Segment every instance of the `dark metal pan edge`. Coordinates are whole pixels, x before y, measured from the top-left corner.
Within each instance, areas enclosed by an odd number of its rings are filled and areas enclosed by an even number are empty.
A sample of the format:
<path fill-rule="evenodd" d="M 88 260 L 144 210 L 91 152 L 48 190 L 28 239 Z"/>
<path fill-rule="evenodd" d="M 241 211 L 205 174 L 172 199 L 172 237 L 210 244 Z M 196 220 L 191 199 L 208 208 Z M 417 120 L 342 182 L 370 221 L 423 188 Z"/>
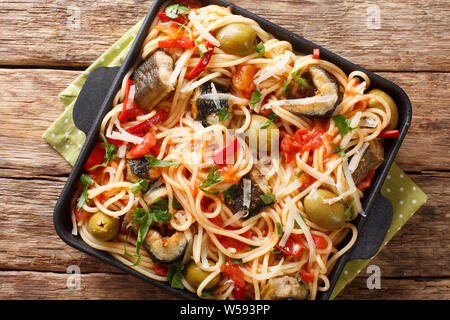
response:
<path fill-rule="evenodd" d="M 61 194 L 54 211 L 54 223 L 55 229 L 60 238 L 69 245 L 81 251 L 98 258 L 102 261 L 114 266 L 141 279 L 166 290 L 184 299 L 199 299 L 194 295 L 188 292 L 171 288 L 167 283 L 154 280 L 147 277 L 116 260 L 107 253 L 91 248 L 79 239 L 72 236 L 69 211 L 70 203 L 73 193 L 84 163 L 97 140 L 99 126 L 110 105 L 115 94 L 120 87 L 123 76 L 133 64 L 141 49 L 141 45 L 151 24 L 159 9 L 165 1 L 161 0 L 156 0 L 149 11 L 131 49 L 119 71 L 94 123 L 86 138 L 86 142 Z M 399 86 L 359 66 L 354 64 L 322 47 L 315 44 L 256 15 L 227 1 L 217 0 L 201 2 L 205 4 L 214 4 L 231 7 L 235 13 L 243 15 L 255 20 L 266 30 L 278 38 L 287 40 L 294 44 L 296 50 L 303 53 L 310 53 L 313 48 L 320 48 L 322 57 L 334 63 L 343 69 L 347 74 L 354 70 L 360 70 L 366 73 L 376 86 L 386 91 L 393 96 L 399 107 L 400 118 L 399 125 L 401 136 L 393 144 L 383 165 L 377 172 L 374 184 L 366 194 L 364 202 L 364 208 L 368 213 L 376 198 L 411 123 L 412 110 L 409 98 Z M 317 299 L 327 299 L 333 289 L 343 267 L 347 262 L 350 251 L 340 258 L 338 263 L 333 270 L 335 274 L 331 280 L 333 284 L 327 294 Z M 357 225 L 358 230 L 364 226 L 364 218 Z"/>

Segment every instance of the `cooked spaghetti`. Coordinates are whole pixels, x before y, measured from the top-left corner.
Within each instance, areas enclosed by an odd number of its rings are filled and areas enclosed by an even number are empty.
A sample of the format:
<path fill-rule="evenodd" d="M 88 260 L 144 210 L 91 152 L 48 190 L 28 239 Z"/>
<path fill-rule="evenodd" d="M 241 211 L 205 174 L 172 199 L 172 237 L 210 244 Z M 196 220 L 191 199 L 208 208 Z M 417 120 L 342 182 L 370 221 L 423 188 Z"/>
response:
<path fill-rule="evenodd" d="M 171 4 L 161 9 L 145 40 L 140 59 L 127 74 L 108 114 L 104 117 L 100 131 L 101 138 L 84 166 L 88 174 L 82 175 L 79 191 L 74 197 L 72 208 L 73 233 L 80 236 L 91 247 L 108 252 L 118 260 L 150 278 L 169 282 L 172 287 L 187 290 L 207 299 L 315 299 L 318 292 L 330 290 L 329 275 L 337 261 L 356 242 L 357 230 L 350 221 L 364 214 L 361 202 L 364 189 L 369 187 L 376 169 L 383 161 L 382 137 L 394 136 L 398 112 L 392 99 L 380 90 L 367 91 L 371 81 L 364 73 L 357 71 L 347 75 L 336 65 L 321 59 L 319 49 L 308 55 L 296 54 L 289 42 L 277 40 L 249 18 L 233 14 L 229 8 L 212 5 L 203 7 L 180 1 L 186 5 Z"/>

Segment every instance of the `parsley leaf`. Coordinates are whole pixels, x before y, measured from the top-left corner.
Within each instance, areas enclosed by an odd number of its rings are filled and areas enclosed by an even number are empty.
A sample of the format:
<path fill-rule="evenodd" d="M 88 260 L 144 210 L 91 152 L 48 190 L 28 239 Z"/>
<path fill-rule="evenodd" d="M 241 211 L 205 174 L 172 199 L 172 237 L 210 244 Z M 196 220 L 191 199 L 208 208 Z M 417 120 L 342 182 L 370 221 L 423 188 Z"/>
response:
<path fill-rule="evenodd" d="M 251 98 L 250 105 L 253 105 L 259 103 L 261 100 L 261 96 L 262 96 L 261 92 L 260 92 L 256 89 L 254 89 L 251 95 Z"/>
<path fill-rule="evenodd" d="M 204 54 L 209 51 L 214 50 L 211 48 L 207 49 L 204 43 L 201 43 L 197 42 L 197 46 L 200 52 L 200 56 L 201 58 L 205 58 Z"/>
<path fill-rule="evenodd" d="M 227 204 L 232 204 L 234 193 L 236 189 L 236 185 L 234 185 L 232 186 L 224 192 L 225 198 Z"/>
<path fill-rule="evenodd" d="M 184 267 L 184 265 L 180 262 L 175 262 L 169 266 L 168 271 L 167 277 L 169 283 L 172 288 L 180 289 L 184 289 L 184 286 L 182 282 L 182 276 L 181 272 L 183 271 Z"/>
<path fill-rule="evenodd" d="M 216 288 L 206 288 L 204 289 L 203 290 L 201 296 L 202 297 L 204 298 L 207 297 L 212 294 L 216 291 Z"/>
<path fill-rule="evenodd" d="M 230 118 L 231 117 L 231 113 L 230 113 L 228 108 L 226 107 L 222 107 L 224 108 L 220 109 L 219 114 L 219 122 L 222 122 Z"/>
<path fill-rule="evenodd" d="M 230 258 L 230 261 L 233 263 L 241 266 L 245 264 L 242 260 L 243 259 L 238 259 Z"/>
<path fill-rule="evenodd" d="M 172 199 L 172 208 L 176 210 L 181 210 L 182 208 L 181 204 L 178 201 L 174 196 Z"/>
<path fill-rule="evenodd" d="M 283 233 L 283 228 L 280 222 L 276 222 L 276 226 L 278 235 L 278 237 L 281 237 Z"/>
<path fill-rule="evenodd" d="M 299 77 L 294 77 L 295 82 L 301 86 L 305 87 L 309 86 L 309 84 L 307 80 L 303 78 Z"/>
<path fill-rule="evenodd" d="M 270 204 L 274 203 L 275 199 L 275 195 L 271 193 L 267 193 L 265 194 L 260 196 L 260 198 L 266 205 L 270 205 Z"/>
<path fill-rule="evenodd" d="M 88 188 L 95 183 L 93 179 L 87 174 L 82 174 L 80 178 L 80 182 L 83 189 L 82 193 L 79 198 L 77 203 L 77 207 L 79 211 L 87 201 L 88 199 Z"/>
<path fill-rule="evenodd" d="M 149 229 L 152 223 L 152 216 L 148 213 L 142 208 L 136 208 L 134 213 L 131 215 L 135 218 L 134 219 L 131 224 L 139 224 L 140 226 L 138 232 L 136 244 L 136 254 L 140 255 L 139 254 L 140 249 L 142 244 L 146 237 Z"/>
<path fill-rule="evenodd" d="M 353 207 L 354 198 L 346 210 L 344 214 L 347 219 L 347 221 L 351 221 L 355 219 L 355 215 Z"/>
<path fill-rule="evenodd" d="M 281 93 L 285 96 L 288 96 L 290 94 L 291 82 L 290 83 L 289 79 L 286 79 L 283 84 L 282 89 L 283 87 L 283 93 Z"/>
<path fill-rule="evenodd" d="M 275 123 L 277 119 L 277 117 L 275 113 L 273 112 L 271 112 L 267 117 L 270 119 L 260 124 L 259 128 L 262 129 L 264 129 L 268 127 L 271 123 Z"/>
<path fill-rule="evenodd" d="M 145 155 L 145 157 L 148 163 L 153 167 L 168 167 L 173 165 L 177 165 L 179 164 L 175 161 L 168 161 L 160 160 L 151 155 Z"/>
<path fill-rule="evenodd" d="M 138 181 L 130 186 L 130 191 L 135 195 L 141 191 L 144 193 L 148 191 L 150 186 L 148 181 L 145 179 L 139 178 Z"/>
<path fill-rule="evenodd" d="M 183 14 L 188 12 L 191 10 L 187 7 L 183 6 L 179 4 L 171 4 L 173 5 L 169 5 L 165 10 L 166 15 L 167 15 L 169 18 L 174 19 L 178 18 L 179 14 Z"/>
<path fill-rule="evenodd" d="M 358 128 L 359 127 L 351 128 L 350 123 L 350 121 L 346 116 L 342 115 L 335 115 L 337 116 L 333 116 L 332 118 L 336 125 L 338 129 L 341 136 L 343 137 L 349 133 L 353 130 Z"/>
<path fill-rule="evenodd" d="M 258 53 L 259 57 L 263 57 L 265 53 L 266 52 L 265 47 L 263 42 L 262 42 L 258 43 L 258 44 L 255 49 L 255 52 Z"/>
<path fill-rule="evenodd" d="M 168 199 L 158 199 L 150 208 L 150 214 L 155 222 L 166 222 L 170 221 L 172 217 L 172 213 L 169 213 L 168 208 Z"/>
<path fill-rule="evenodd" d="M 303 170 L 301 170 L 296 173 L 296 177 L 300 177 L 300 176 L 303 172 Z"/>
<path fill-rule="evenodd" d="M 206 190 L 208 188 L 220 182 L 221 181 L 219 173 L 216 172 L 216 165 L 214 165 L 210 170 L 207 177 L 199 187 L 199 189 L 208 194 L 216 194 L 220 193 L 218 191 L 214 191 Z"/>
<path fill-rule="evenodd" d="M 333 153 L 338 155 L 345 156 L 346 153 L 345 148 L 339 145 L 337 145 L 333 144 L 334 149 L 335 149 Z"/>
<path fill-rule="evenodd" d="M 306 219 L 305 218 L 301 213 L 302 212 L 298 212 L 299 215 L 303 221 L 304 222 L 306 223 Z M 300 228 L 300 226 L 296 220 L 294 220 L 294 225 L 296 228 Z"/>
<path fill-rule="evenodd" d="M 102 163 L 91 168 L 88 170 L 90 171 L 102 166 L 105 167 L 106 167 L 108 163 L 112 160 L 113 160 L 117 153 L 117 149 L 115 145 L 111 144 L 109 144 L 106 138 L 102 132 L 100 135 L 104 143 L 105 149 L 105 155 Z"/>

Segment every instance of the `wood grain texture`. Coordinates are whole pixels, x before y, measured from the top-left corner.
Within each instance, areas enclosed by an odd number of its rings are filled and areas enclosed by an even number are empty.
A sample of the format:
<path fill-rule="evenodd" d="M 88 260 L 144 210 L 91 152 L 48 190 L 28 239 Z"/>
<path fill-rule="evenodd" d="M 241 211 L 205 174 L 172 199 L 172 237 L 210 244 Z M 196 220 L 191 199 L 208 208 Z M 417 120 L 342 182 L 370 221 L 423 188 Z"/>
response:
<path fill-rule="evenodd" d="M 11 177 L 36 177 L 44 175 L 53 176 L 59 176 L 68 175 L 71 169 L 70 165 L 59 156 L 54 149 L 44 142 L 41 137 L 43 133 L 65 108 L 57 97 L 58 93 L 72 82 L 75 77 L 79 75 L 80 71 L 45 70 L 35 69 L 0 69 L 0 101 L 0 111 L 3 117 L 0 123 L 0 176 Z M 450 89 L 447 85 L 450 80 L 450 73 L 405 73 L 380 73 L 380 75 L 399 84 L 407 93 L 412 101 L 413 109 L 413 119 L 411 128 L 396 160 L 405 171 L 439 170 L 448 168 L 448 160 L 450 156 L 450 131 L 444 129 L 450 127 L 450 119 L 448 115 L 448 105 L 450 105 Z"/>
<path fill-rule="evenodd" d="M 76 0 L 18 0 L 0 2 L 0 175 L 0 299 L 176 299 L 173 295 L 126 274 L 68 246 L 58 237 L 53 227 L 53 208 L 71 168 L 40 136 L 65 108 L 57 97 L 58 93 L 72 82 L 81 72 L 72 69 L 82 69 L 90 64 L 145 15 L 152 2 L 147 0 Z M 381 290 L 368 290 L 366 283 L 369 274 L 364 271 L 340 294 L 339 299 L 450 299 L 450 237 L 449 192 L 450 120 L 448 116 L 450 71 L 450 8 L 445 0 L 366 1 L 298 0 L 231 0 L 236 4 L 331 50 L 349 60 L 365 67 L 398 84 L 408 93 L 413 105 L 412 125 L 396 161 L 424 191 L 429 197 L 427 204 L 417 212 L 370 264 L 379 266 L 382 274 Z M 66 270 L 72 264 L 81 268 L 81 290 L 68 290 Z M 373 29 L 367 23 L 379 8 L 380 29 Z"/>
<path fill-rule="evenodd" d="M 0 201 L 3 205 L 0 216 L 0 270 L 26 270 L 64 272 L 69 265 L 78 265 L 83 273 L 100 272 L 122 273 L 117 269 L 106 265 L 87 255 L 81 253 L 62 242 L 53 229 L 52 211 L 66 178 L 59 178 L 52 181 L 36 179 L 28 180 L 5 178 L 0 178 Z M 441 189 L 441 186 L 450 184 L 450 173 L 438 173 L 425 175 L 412 175 L 411 177 L 424 187 L 424 192 L 430 196 L 430 201 L 420 210 L 371 263 L 379 266 L 386 277 L 450 276 L 450 271 L 447 267 L 450 263 L 448 253 L 450 249 L 450 238 L 441 236 L 450 233 L 450 216 L 445 214 L 447 200 L 450 196 L 450 191 Z"/>
<path fill-rule="evenodd" d="M 144 282 L 129 275 L 110 274 L 100 273 L 82 274 L 80 278 L 80 289 L 68 290 L 67 282 L 72 275 L 64 273 L 21 271 L 0 271 L 0 299 L 36 299 L 43 300 L 47 299 L 64 300 L 70 299 L 91 300 L 105 299 L 118 300 L 140 300 L 144 299 L 153 300 L 169 300 L 178 299 L 176 296 L 156 288 Z M 366 278 L 356 278 L 348 288 L 337 299 L 349 299 L 370 300 L 375 296 L 380 300 L 421 299 L 425 300 L 442 299 L 450 299 L 450 279 L 432 279 L 428 278 L 416 279 L 403 279 L 381 278 L 381 290 L 367 290 Z"/>
<path fill-rule="evenodd" d="M 432 71 L 449 71 L 450 27 L 448 20 L 450 9 L 446 0 L 428 1 L 421 0 L 368 2 L 363 0 L 353 1 L 347 0 L 341 1 L 323 0 L 315 1 L 285 0 L 279 1 L 231 0 L 236 4 L 312 41 L 327 48 L 336 53 L 371 70 Z M 144 17 L 153 1 L 115 0 L 103 0 L 97 1 L 83 0 L 75 2 L 67 0 L 20 0 L 20 1 L 0 1 L 0 65 L 86 66 L 91 63 L 133 25 Z M 379 13 L 380 21 L 379 25 L 371 18 Z"/>

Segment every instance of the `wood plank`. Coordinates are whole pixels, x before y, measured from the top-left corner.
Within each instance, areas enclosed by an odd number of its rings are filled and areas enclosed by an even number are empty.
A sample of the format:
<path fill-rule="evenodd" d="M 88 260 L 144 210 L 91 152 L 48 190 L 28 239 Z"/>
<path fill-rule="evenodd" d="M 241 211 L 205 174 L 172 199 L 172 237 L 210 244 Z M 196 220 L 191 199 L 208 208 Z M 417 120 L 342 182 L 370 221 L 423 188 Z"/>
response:
<path fill-rule="evenodd" d="M 59 239 L 53 228 L 52 211 L 64 183 L 65 178 L 60 178 L 54 181 L 31 179 L 24 180 L 20 179 L 0 178 L 0 201 L 3 205 L 0 216 L 0 270 L 27 270 L 65 272 L 69 265 L 79 265 L 82 273 L 99 272 L 121 272 L 116 269 L 100 263 L 95 259 L 68 246 Z M 381 268 L 383 276 L 390 277 L 408 276 L 415 277 L 450 276 L 448 252 L 450 248 L 450 239 L 441 235 L 449 234 L 450 217 L 447 213 L 450 190 L 441 187 L 450 183 L 450 172 L 425 175 L 412 175 L 413 179 L 417 181 L 428 195 L 430 200 L 407 224 L 394 238 L 381 253 L 371 264 L 377 264 Z"/>
<path fill-rule="evenodd" d="M 0 271 L 0 299 L 37 299 L 42 300 L 53 299 L 57 300 L 70 299 L 96 300 L 100 299 L 123 300 L 169 300 L 178 299 L 177 297 L 129 275 L 115 275 L 101 273 L 81 274 L 80 279 L 80 289 L 68 290 L 67 281 L 71 275 L 63 273 L 20 271 Z M 429 278 L 421 279 L 401 279 L 381 278 L 381 290 L 367 290 L 366 278 L 357 278 L 336 298 L 340 300 L 358 299 L 363 300 L 373 299 L 382 300 L 390 300 L 409 299 L 413 300 L 450 299 L 450 280 Z"/>
<path fill-rule="evenodd" d="M 446 278 L 442 279 L 426 278 L 411 279 L 407 278 L 398 279 L 386 278 L 381 278 L 381 289 L 375 289 L 369 290 L 367 287 L 367 278 L 356 278 L 353 282 L 346 287 L 336 299 L 337 300 L 422 300 L 446 300 L 450 299 L 450 279 Z"/>
<path fill-rule="evenodd" d="M 42 175 L 53 176 L 69 175 L 71 168 L 67 162 L 42 140 L 41 135 L 63 111 L 64 107 L 57 97 L 58 93 L 69 84 L 80 73 L 79 71 L 10 69 L 0 69 L 0 98 L 2 102 L 0 109 L 3 119 L 0 125 L 0 157 L 0 176 L 7 177 L 37 177 Z M 450 119 L 447 115 L 447 107 L 450 103 L 450 89 L 447 85 L 450 80 L 450 74 L 444 73 L 379 73 L 383 76 L 397 83 L 404 88 L 409 95 L 413 105 L 413 119 L 411 128 L 397 158 L 397 162 L 405 171 L 439 170 L 448 168 L 448 159 L 450 155 L 450 131 L 445 129 L 450 127 Z"/>
<path fill-rule="evenodd" d="M 331 50 L 340 55 L 371 70 L 398 70 L 407 71 L 418 70 L 450 71 L 450 59 L 447 54 L 450 48 L 450 23 L 448 18 L 450 9 L 445 0 L 431 1 L 410 0 L 393 3 L 387 0 L 377 1 L 376 5 L 362 0 L 354 1 L 343 0 L 339 1 L 323 0 L 319 1 L 273 0 L 266 0 L 263 5 L 258 0 L 233 0 L 234 3 Z M 144 16 L 153 1 L 93 1 L 85 0 L 74 2 L 69 0 L 49 1 L 20 0 L 22 1 L 1 1 L 0 6 L 0 58 L 0 65 L 19 65 L 86 66 L 90 64 L 132 26 Z M 371 18 L 379 14 L 379 24 Z"/>

